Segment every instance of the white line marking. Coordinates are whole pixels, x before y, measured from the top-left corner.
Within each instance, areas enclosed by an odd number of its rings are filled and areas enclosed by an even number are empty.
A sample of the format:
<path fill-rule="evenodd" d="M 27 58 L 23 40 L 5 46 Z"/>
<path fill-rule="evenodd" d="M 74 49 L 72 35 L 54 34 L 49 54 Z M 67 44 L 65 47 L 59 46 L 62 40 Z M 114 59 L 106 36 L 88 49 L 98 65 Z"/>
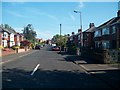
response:
<path fill-rule="evenodd" d="M 39 63 L 35 68 L 31 74 L 32 77 L 33 75 L 40 65 Z"/>

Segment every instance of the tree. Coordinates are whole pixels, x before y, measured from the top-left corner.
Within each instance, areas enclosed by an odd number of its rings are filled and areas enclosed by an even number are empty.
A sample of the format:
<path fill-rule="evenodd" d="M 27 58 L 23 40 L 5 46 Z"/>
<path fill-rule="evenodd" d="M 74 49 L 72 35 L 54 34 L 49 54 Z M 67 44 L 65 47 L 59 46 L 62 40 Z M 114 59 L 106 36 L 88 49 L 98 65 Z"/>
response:
<path fill-rule="evenodd" d="M 58 34 L 57 34 L 53 36 L 52 41 L 52 42 L 58 44 L 56 45 L 66 47 L 66 44 L 68 39 L 67 35 L 62 36 L 61 34 L 61 36 Z"/>
<path fill-rule="evenodd" d="M 24 28 L 23 33 L 26 40 L 28 40 L 33 43 L 37 42 L 36 41 L 36 36 L 37 36 L 36 32 L 35 32 L 33 27 L 32 24 L 29 24 L 25 27 Z"/>

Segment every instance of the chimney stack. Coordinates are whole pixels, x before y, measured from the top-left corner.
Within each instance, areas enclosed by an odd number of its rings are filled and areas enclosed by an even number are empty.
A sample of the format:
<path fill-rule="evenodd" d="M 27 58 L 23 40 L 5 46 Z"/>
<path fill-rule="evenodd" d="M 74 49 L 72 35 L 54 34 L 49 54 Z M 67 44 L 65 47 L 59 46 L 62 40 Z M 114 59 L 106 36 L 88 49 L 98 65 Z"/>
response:
<path fill-rule="evenodd" d="M 80 29 L 78 29 L 78 33 L 81 33 L 83 31 Z"/>
<path fill-rule="evenodd" d="M 89 29 L 90 28 L 94 26 L 94 23 L 90 23 L 89 25 Z"/>
<path fill-rule="evenodd" d="M 68 38 L 70 35 L 71 34 L 67 34 Z"/>
<path fill-rule="evenodd" d="M 76 33 L 72 32 L 72 36 L 73 35 Z"/>

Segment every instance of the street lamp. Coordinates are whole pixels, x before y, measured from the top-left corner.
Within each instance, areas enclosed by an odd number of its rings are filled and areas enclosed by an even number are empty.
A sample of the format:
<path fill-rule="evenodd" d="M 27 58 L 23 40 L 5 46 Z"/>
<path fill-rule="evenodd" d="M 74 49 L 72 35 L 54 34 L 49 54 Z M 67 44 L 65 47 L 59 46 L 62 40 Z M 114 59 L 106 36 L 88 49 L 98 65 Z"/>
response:
<path fill-rule="evenodd" d="M 80 15 L 80 28 L 82 31 L 82 20 L 81 11 L 78 11 L 74 10 L 75 13 L 79 13 Z"/>
<path fill-rule="evenodd" d="M 82 35 L 81 37 L 82 34 L 80 32 L 80 38 L 79 36 L 80 40 L 78 44 L 79 49 L 77 49 L 77 52 L 79 56 L 81 52 L 81 48 L 82 40 L 81 39 Z M 80 27 L 82 33 L 82 20 L 81 11 L 76 11 L 74 10 L 75 13 L 79 13 L 80 15 Z"/>

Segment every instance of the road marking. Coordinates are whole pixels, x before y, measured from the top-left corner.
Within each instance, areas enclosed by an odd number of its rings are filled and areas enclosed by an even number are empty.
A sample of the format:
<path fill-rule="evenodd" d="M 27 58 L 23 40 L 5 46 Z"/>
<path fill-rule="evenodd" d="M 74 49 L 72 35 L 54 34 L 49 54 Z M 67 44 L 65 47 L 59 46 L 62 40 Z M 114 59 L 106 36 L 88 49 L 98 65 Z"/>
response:
<path fill-rule="evenodd" d="M 5 63 L 13 61 L 17 59 L 28 55 L 33 53 L 35 52 L 32 52 L 19 56 L 16 58 L 11 59 L 0 63 L 1 64 L 5 64 Z"/>
<path fill-rule="evenodd" d="M 35 68 L 31 74 L 32 77 L 33 75 L 40 65 L 39 63 Z"/>

